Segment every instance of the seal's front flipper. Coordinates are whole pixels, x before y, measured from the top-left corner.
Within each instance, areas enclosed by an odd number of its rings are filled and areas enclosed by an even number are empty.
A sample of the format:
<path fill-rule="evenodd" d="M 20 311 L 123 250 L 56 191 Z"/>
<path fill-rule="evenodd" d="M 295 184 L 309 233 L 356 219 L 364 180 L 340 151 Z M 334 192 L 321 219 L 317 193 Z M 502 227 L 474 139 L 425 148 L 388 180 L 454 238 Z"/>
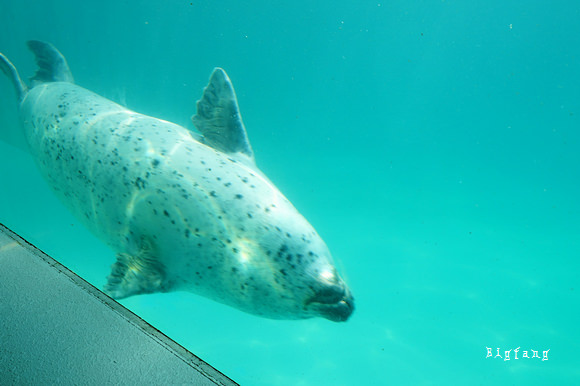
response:
<path fill-rule="evenodd" d="M 163 285 L 165 276 L 163 267 L 152 254 L 152 249 L 148 243 L 144 243 L 141 251 L 135 256 L 125 253 L 121 253 L 117 254 L 117 260 L 112 266 L 111 274 L 107 278 L 108 281 L 104 288 L 104 292 L 116 299 L 120 299 L 134 295 L 158 292 L 167 292 Z"/>
<path fill-rule="evenodd" d="M 239 110 L 237 100 L 233 86 L 229 78 L 223 69 L 217 67 L 213 72 L 201 98 L 197 103 L 197 114 L 191 118 L 195 126 L 203 135 L 203 142 L 208 145 L 220 151 L 231 154 L 240 153 L 247 157 L 253 164 L 254 160 L 253 154 Z"/>

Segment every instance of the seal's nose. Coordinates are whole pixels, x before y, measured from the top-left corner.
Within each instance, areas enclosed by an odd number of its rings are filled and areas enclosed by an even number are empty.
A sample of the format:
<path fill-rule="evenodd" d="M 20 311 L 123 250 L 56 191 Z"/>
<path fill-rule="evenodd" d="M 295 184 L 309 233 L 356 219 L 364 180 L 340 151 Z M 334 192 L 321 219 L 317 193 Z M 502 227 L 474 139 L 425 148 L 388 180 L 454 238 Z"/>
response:
<path fill-rule="evenodd" d="M 336 303 L 342 299 L 345 294 L 345 287 L 337 284 L 329 285 L 324 287 L 324 288 L 320 290 L 312 297 L 310 301 L 313 302 L 325 304 L 332 304 Z"/>
<path fill-rule="evenodd" d="M 350 292 L 347 289 L 343 297 L 332 307 L 330 307 L 324 315 L 328 319 L 333 321 L 338 322 L 346 321 L 354 311 L 354 299 Z"/>
<path fill-rule="evenodd" d="M 318 291 L 309 301 L 310 304 L 314 305 L 320 315 L 320 316 L 336 322 L 346 321 L 354 311 L 354 299 L 350 291 L 345 285 L 333 284 L 334 285 L 329 285 Z"/>

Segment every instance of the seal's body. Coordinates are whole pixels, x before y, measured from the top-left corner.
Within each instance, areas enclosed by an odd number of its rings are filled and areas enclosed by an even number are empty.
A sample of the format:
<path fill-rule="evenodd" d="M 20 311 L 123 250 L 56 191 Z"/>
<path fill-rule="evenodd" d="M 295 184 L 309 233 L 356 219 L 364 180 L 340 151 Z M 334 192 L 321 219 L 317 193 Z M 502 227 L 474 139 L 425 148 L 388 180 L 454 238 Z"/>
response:
<path fill-rule="evenodd" d="M 31 40 L 29 46 L 36 56 L 40 68 L 28 88 L 20 79 L 13 65 L 0 53 L 0 69 L 10 76 L 21 99 L 21 116 L 31 153 L 46 180 L 66 206 L 96 235 L 119 254 L 104 291 L 117 299 L 137 294 L 183 290 L 194 292 L 254 314 L 272 318 L 295 319 L 322 316 L 335 321 L 347 320 L 354 307 L 350 292 L 335 270 L 327 247 L 312 227 L 256 166 L 230 80 L 222 69 L 215 69 L 205 90 L 193 120 L 201 135 L 175 124 L 134 112 L 74 84 L 64 57 L 50 44 Z"/>

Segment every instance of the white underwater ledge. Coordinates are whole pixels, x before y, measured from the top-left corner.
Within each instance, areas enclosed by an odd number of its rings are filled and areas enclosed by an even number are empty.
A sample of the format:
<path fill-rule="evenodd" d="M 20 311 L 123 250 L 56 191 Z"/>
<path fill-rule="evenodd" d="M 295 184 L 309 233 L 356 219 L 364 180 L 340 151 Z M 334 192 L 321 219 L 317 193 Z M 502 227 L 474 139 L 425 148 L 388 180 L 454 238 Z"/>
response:
<path fill-rule="evenodd" d="M 233 381 L 188 351 L 62 265 L 5 227 L 0 223 L 0 379 L 2 384 L 132 384 L 147 385 L 156 384 L 237 385 Z"/>

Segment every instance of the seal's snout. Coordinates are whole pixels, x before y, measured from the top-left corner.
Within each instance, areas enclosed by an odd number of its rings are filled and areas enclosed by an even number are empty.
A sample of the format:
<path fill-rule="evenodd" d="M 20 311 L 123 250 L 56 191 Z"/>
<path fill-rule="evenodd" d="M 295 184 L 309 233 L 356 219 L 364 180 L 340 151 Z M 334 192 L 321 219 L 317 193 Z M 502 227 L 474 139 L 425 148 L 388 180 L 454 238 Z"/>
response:
<path fill-rule="evenodd" d="M 309 304 L 323 317 L 332 321 L 339 322 L 346 321 L 354 311 L 354 299 L 348 288 L 343 284 L 334 284 L 325 287 L 317 292 L 309 301 Z"/>
<path fill-rule="evenodd" d="M 349 317 L 350 317 L 354 310 L 354 299 L 350 292 L 347 289 L 344 295 L 333 307 L 329 308 L 327 313 L 322 315 L 330 320 L 337 322 L 347 321 Z"/>
<path fill-rule="evenodd" d="M 336 284 L 332 284 L 334 285 L 329 285 L 320 290 L 312 297 L 310 301 L 313 302 L 325 304 L 331 304 L 335 303 L 339 301 L 344 297 L 346 290 L 344 286 Z"/>

